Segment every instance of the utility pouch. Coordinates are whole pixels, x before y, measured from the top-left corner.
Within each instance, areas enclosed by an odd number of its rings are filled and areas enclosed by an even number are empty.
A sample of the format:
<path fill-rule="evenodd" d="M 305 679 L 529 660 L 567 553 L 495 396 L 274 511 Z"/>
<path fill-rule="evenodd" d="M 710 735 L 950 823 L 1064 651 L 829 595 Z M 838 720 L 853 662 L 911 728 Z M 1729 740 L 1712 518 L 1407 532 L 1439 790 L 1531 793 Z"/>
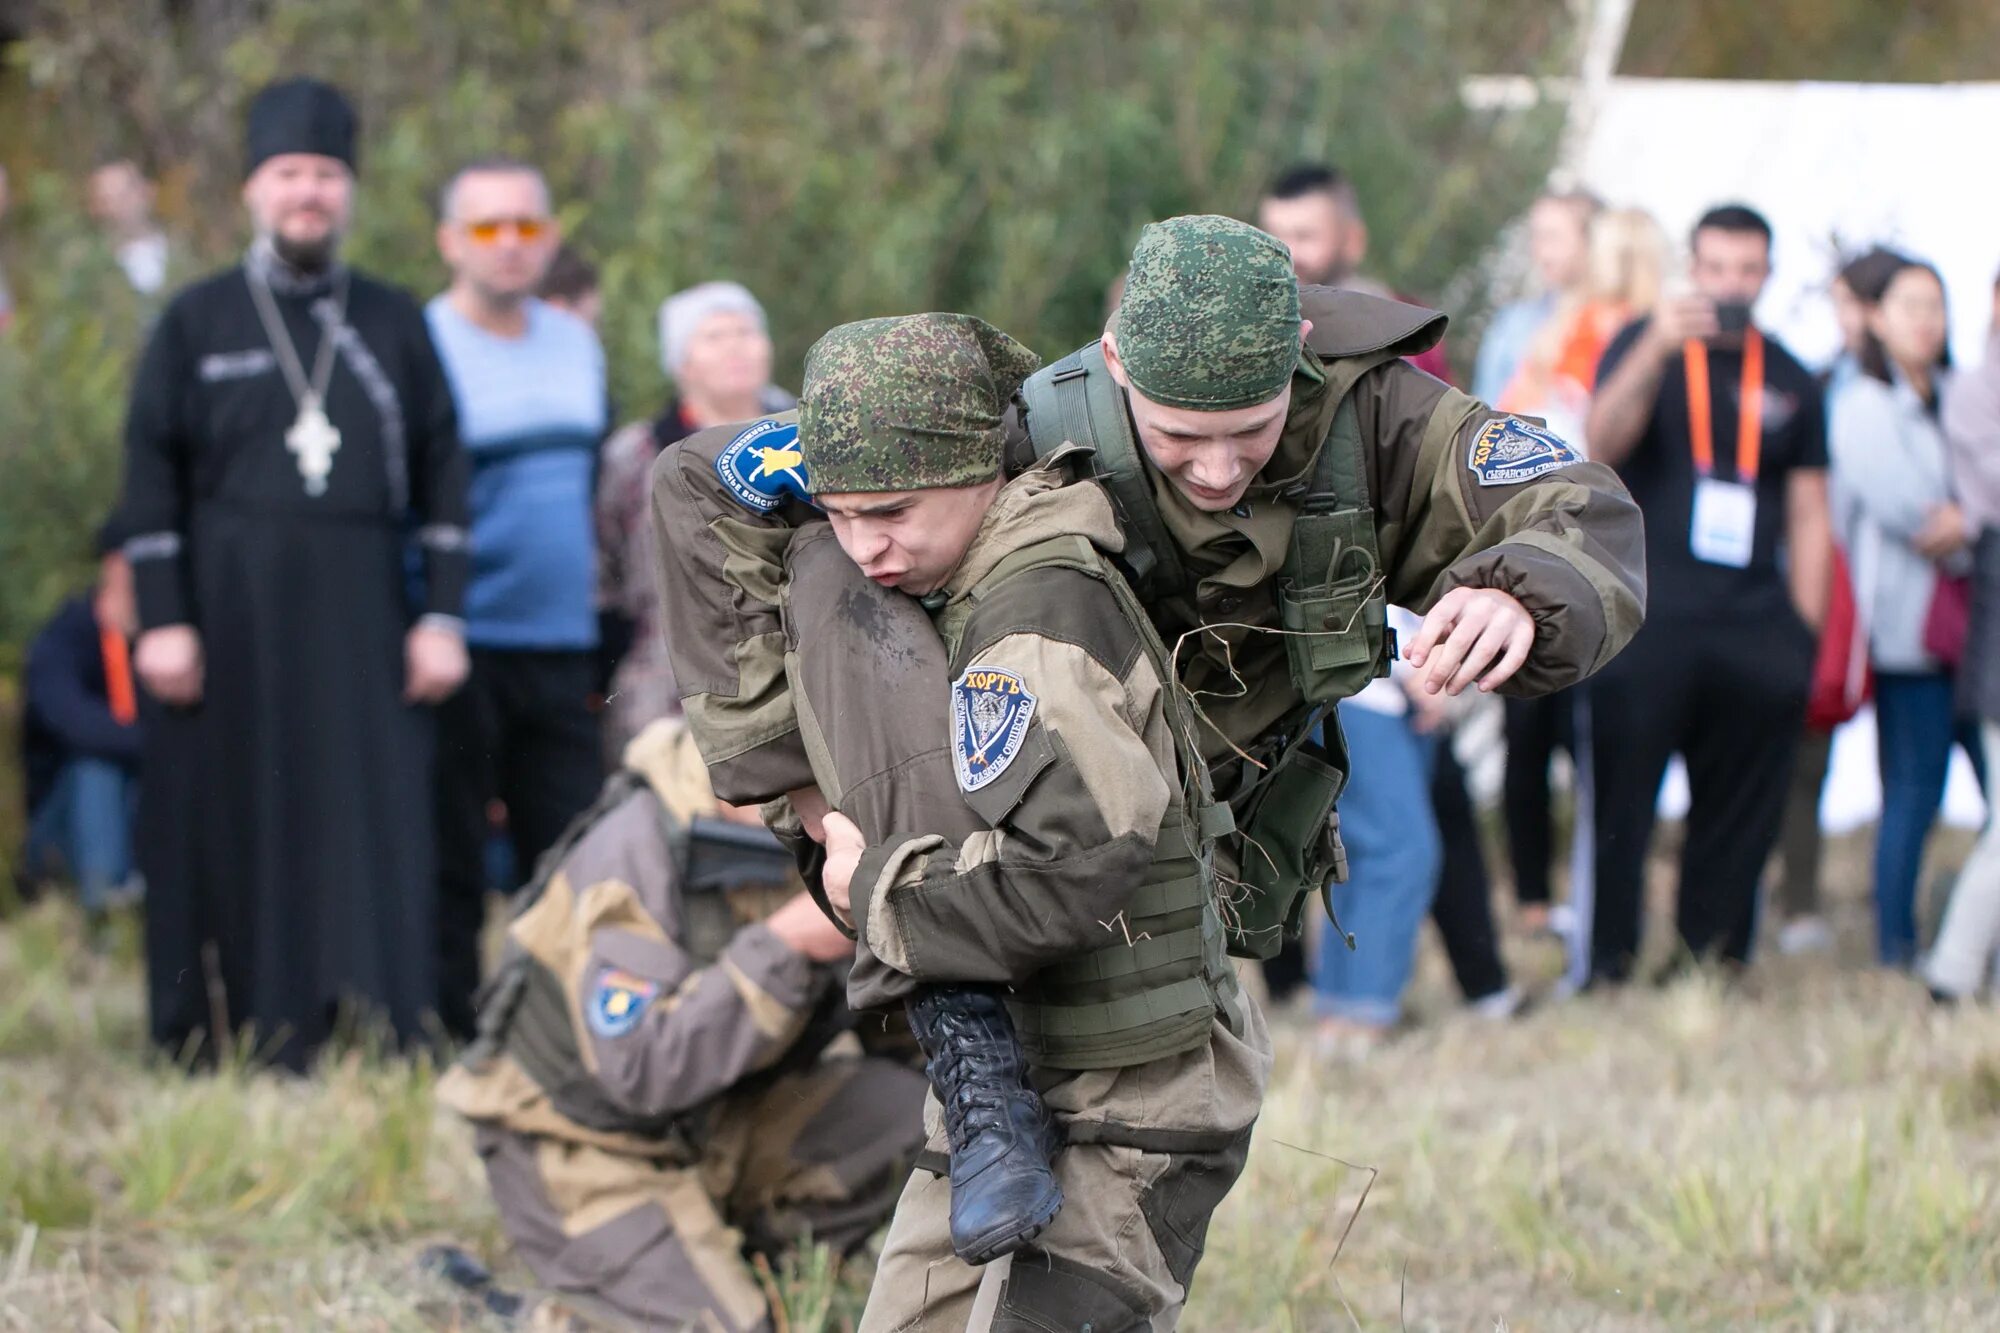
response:
<path fill-rule="evenodd" d="M 1293 682 L 1307 703 L 1330 703 L 1356 694 L 1372 680 L 1388 672 L 1385 586 L 1376 562 L 1371 514 L 1360 510 L 1300 515 L 1294 525 L 1291 548 L 1277 590 L 1279 614 Z"/>
<path fill-rule="evenodd" d="M 1345 746 L 1331 713 L 1323 720 L 1331 745 L 1304 740 L 1283 751 L 1270 772 L 1250 792 L 1238 817 L 1241 890 L 1235 894 L 1226 917 L 1228 951 L 1234 956 L 1263 960 L 1275 956 L 1284 940 L 1299 936 L 1306 899 L 1346 872 L 1345 854 L 1340 842 L 1334 806 L 1348 776 Z"/>

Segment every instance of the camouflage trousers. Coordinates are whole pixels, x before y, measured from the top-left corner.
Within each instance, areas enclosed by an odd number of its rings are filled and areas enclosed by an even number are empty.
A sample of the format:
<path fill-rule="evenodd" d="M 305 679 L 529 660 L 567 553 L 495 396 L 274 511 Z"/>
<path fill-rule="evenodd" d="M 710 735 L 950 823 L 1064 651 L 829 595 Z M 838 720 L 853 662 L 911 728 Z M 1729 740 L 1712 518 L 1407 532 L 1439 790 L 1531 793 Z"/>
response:
<path fill-rule="evenodd" d="M 1203 1248 L 1209 1217 L 1240 1175 L 1270 1070 L 1270 1047 L 1261 1012 L 1246 999 L 1241 1032 L 1218 1020 L 1209 1047 L 1128 1068 L 1042 1075 L 1042 1093 L 1068 1138 L 1055 1164 L 1067 1201 L 1034 1246 L 981 1269 L 956 1259 L 950 1246 L 946 1142 L 936 1098 L 926 1100 L 927 1146 L 897 1205 L 862 1322 L 863 1333 L 900 1333 L 904 1330 L 1142 1330 L 1174 1327 Z M 916 601 L 873 584 L 841 552 L 826 525 L 814 524 L 794 537 L 787 560 L 787 667 L 805 746 L 824 793 L 873 843 L 889 831 L 937 833 L 959 843 L 984 827 L 956 788 L 944 719 L 949 680 L 944 646 Z M 850 978 L 849 1001 L 858 1010 L 899 1001 L 916 983 L 861 949 Z"/>
<path fill-rule="evenodd" d="M 751 1094 L 733 1095 L 712 1119 L 713 1128 L 697 1163 L 678 1165 L 481 1123 L 476 1141 L 502 1221 L 515 1249 L 559 1303 L 608 1328 L 702 1330 L 706 1333 L 747 1333 L 772 1327 L 767 1298 L 746 1254 L 778 1255 L 809 1238 L 845 1254 L 870 1236 L 887 1217 L 923 1136 L 920 1121 L 921 1075 L 892 1061 L 872 1057 L 829 1060 Z"/>

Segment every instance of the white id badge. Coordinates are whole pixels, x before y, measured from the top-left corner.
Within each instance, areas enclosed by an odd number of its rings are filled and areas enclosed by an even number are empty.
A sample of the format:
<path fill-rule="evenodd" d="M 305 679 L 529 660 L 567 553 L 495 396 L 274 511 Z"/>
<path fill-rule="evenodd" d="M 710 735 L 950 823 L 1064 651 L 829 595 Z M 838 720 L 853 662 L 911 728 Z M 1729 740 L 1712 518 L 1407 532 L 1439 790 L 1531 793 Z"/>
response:
<path fill-rule="evenodd" d="M 1756 523 L 1756 495 L 1753 487 L 1742 483 L 1721 481 L 1711 478 L 1698 478 L 1694 491 L 1690 537 L 1691 552 L 1699 561 L 1732 568 L 1746 568 L 1751 561 Z"/>

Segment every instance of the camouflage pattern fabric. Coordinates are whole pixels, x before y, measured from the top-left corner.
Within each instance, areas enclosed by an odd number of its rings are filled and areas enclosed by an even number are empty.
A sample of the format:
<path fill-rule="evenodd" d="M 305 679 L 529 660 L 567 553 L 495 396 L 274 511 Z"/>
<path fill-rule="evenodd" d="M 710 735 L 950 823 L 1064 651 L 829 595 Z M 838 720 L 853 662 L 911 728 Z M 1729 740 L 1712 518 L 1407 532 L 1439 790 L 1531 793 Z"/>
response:
<path fill-rule="evenodd" d="M 857 321 L 833 328 L 808 350 L 799 415 L 799 447 L 813 493 L 834 494 L 944 488 L 976 484 L 999 475 L 1004 460 L 1003 416 L 1020 383 L 1040 365 L 1037 357 L 1011 337 L 975 317 L 944 312 Z"/>
<path fill-rule="evenodd" d="M 1113 328 L 1118 352 L 1133 387 L 1147 399 L 1166 406 L 1201 411 L 1227 411 L 1270 401 L 1284 390 L 1300 360 L 1300 297 L 1288 249 L 1273 237 L 1240 221 L 1215 215 L 1189 215 L 1145 226 L 1133 254 L 1124 294 Z"/>

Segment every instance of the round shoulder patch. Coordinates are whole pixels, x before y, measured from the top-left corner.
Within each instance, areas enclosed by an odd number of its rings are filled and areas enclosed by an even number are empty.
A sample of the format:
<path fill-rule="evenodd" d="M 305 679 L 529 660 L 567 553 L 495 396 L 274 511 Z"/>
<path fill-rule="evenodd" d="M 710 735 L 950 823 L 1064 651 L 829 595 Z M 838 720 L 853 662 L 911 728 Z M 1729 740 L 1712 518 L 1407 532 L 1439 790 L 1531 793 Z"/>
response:
<path fill-rule="evenodd" d="M 998 778 L 1021 750 L 1038 700 L 1018 674 L 1006 669 L 974 665 L 966 668 L 952 688 L 952 755 L 957 783 L 965 793 L 975 792 Z"/>
<path fill-rule="evenodd" d="M 756 423 L 734 438 L 717 457 L 715 468 L 719 478 L 739 503 L 758 513 L 770 513 L 789 498 L 810 500 L 810 492 L 803 456 L 798 447 L 798 423 L 768 419 Z"/>
<path fill-rule="evenodd" d="M 587 1021 L 592 1031 L 601 1037 L 614 1038 L 626 1035 L 636 1028 L 659 992 L 658 984 L 619 968 L 607 966 L 600 969 L 586 1009 Z"/>
<path fill-rule="evenodd" d="M 1547 428 L 1511 415 L 1490 419 L 1473 439 L 1467 464 L 1482 486 L 1519 485 L 1554 470 L 1585 461 L 1579 451 Z"/>

